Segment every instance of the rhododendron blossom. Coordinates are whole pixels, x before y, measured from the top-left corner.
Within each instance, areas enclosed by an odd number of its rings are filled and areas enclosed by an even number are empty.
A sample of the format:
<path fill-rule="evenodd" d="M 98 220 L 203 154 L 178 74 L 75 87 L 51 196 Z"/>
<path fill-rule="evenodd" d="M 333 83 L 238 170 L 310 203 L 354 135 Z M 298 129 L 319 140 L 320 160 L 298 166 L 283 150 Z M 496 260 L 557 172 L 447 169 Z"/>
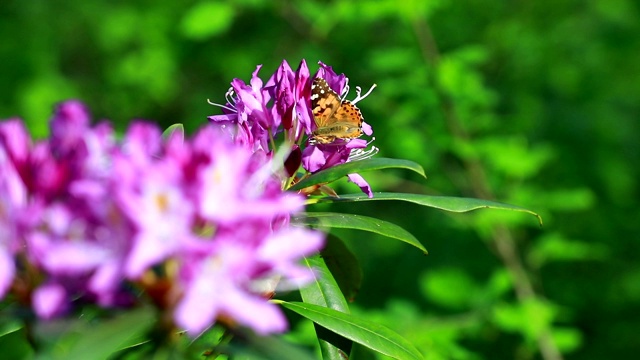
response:
<path fill-rule="evenodd" d="M 146 289 L 163 312 L 169 312 L 178 326 L 196 336 L 223 316 L 263 334 L 285 330 L 287 322 L 278 307 L 268 302 L 259 285 L 275 275 L 298 286 L 312 279 L 312 271 L 297 264 L 302 257 L 315 253 L 322 247 L 324 235 L 316 231 L 288 227 L 288 217 L 303 210 L 304 196 L 283 191 L 284 164 L 274 164 L 269 154 L 254 144 L 232 138 L 219 126 L 207 125 L 191 138 L 171 136 L 165 139 L 157 125 L 140 121 L 132 122 L 119 143 L 108 121 L 91 126 L 89 113 L 81 102 L 69 101 L 59 105 L 51 121 L 51 137 L 33 142 L 20 120 L 13 119 L 0 123 L 0 297 L 6 295 L 15 280 L 28 286 L 20 288 L 37 315 L 43 318 L 58 316 L 72 310 L 76 304 L 91 302 L 107 307 L 132 305 L 141 300 L 137 295 Z M 254 81 L 251 86 L 236 85 L 249 93 L 242 100 L 254 106 L 270 95 L 261 90 L 262 84 Z M 251 109 L 251 116 L 262 119 L 254 126 L 270 126 L 273 116 L 264 109 Z M 156 291 L 160 282 L 168 285 L 160 292 Z M 263 136 L 262 131 L 255 131 L 255 136 Z"/>

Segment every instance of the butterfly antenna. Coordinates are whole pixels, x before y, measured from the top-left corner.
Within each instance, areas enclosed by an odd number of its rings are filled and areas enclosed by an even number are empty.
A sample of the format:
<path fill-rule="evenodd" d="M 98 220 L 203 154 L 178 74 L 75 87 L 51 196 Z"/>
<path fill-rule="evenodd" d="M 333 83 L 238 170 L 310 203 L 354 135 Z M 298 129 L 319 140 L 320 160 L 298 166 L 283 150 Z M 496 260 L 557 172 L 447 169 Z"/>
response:
<path fill-rule="evenodd" d="M 358 102 L 362 100 L 368 96 L 373 90 L 373 89 L 377 87 L 377 84 L 373 84 L 367 92 L 363 95 L 361 95 L 362 90 L 361 89 L 359 86 L 356 86 L 356 97 L 355 99 L 350 102 L 355 105 Z"/>

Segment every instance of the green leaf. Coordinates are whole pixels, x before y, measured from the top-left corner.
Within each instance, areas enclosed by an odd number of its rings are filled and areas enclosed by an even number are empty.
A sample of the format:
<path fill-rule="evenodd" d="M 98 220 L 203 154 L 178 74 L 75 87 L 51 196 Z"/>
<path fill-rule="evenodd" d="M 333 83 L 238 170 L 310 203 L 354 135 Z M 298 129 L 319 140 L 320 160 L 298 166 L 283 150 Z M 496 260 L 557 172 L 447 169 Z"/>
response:
<path fill-rule="evenodd" d="M 180 29 L 183 35 L 189 39 L 201 40 L 224 33 L 229 29 L 233 22 L 236 12 L 234 8 L 231 4 L 223 2 L 198 2 L 189 9 L 184 15 L 180 24 Z"/>
<path fill-rule="evenodd" d="M 357 258 L 349 249 L 342 240 L 334 235 L 328 234 L 325 245 L 320 254 L 326 265 L 339 286 L 344 297 L 350 301 L 354 300 L 360 289 L 363 277 L 362 270 Z"/>
<path fill-rule="evenodd" d="M 316 256 L 305 258 L 305 262 L 308 267 L 313 270 L 316 275 L 315 281 L 300 289 L 301 296 L 304 302 L 334 309 L 342 312 L 349 313 L 349 308 L 347 302 L 336 281 L 328 267 L 323 256 L 316 255 Z"/>
<path fill-rule="evenodd" d="M 331 272 L 325 262 L 324 256 L 316 255 L 305 259 L 306 265 L 316 273 L 316 279 L 299 291 L 304 302 L 329 308 L 349 314 L 349 308 L 346 300 Z M 343 360 L 347 357 L 351 350 L 352 342 L 349 340 L 314 323 L 314 327 L 317 335 L 323 359 L 332 360 Z"/>
<path fill-rule="evenodd" d="M 0 318 L 0 338 L 9 334 L 11 334 L 23 328 L 23 324 L 17 319 L 8 316 Z M 3 308 L 2 311 L 6 311 Z"/>
<path fill-rule="evenodd" d="M 292 302 L 276 301 L 284 307 L 330 330 L 351 340 L 390 357 L 397 359 L 423 359 L 422 355 L 412 344 L 395 332 L 381 325 L 362 319 L 331 309 L 315 305 L 296 302 Z"/>
<path fill-rule="evenodd" d="M 2 334 L 0 337 L 1 358 L 6 359 L 29 359 L 33 358 L 34 351 L 27 340 L 27 335 L 25 330 L 21 325 L 13 324 L 9 324 L 5 327 L 3 323 L 2 328 Z"/>
<path fill-rule="evenodd" d="M 421 243 L 411 234 L 398 225 L 382 220 L 370 217 L 360 215 L 324 212 L 308 212 L 292 218 L 294 222 L 318 228 L 326 227 L 335 228 L 343 228 L 354 229 L 372 232 L 405 242 L 422 250 L 426 255 L 427 251 Z"/>
<path fill-rule="evenodd" d="M 399 168 L 411 170 L 421 175 L 426 178 L 423 168 L 418 164 L 409 160 L 384 158 L 376 158 L 350 162 L 332 167 L 328 169 L 317 172 L 304 179 L 290 188 L 292 190 L 299 190 L 312 185 L 323 183 L 328 183 L 339 179 L 349 174 L 358 173 L 389 168 Z"/>
<path fill-rule="evenodd" d="M 143 308 L 125 312 L 109 320 L 101 321 L 96 324 L 78 321 L 61 323 L 58 330 L 65 332 L 47 354 L 43 354 L 42 358 L 67 359 L 107 358 L 112 354 L 124 348 L 145 340 L 142 336 L 147 329 L 154 323 L 155 312 L 148 308 Z"/>
<path fill-rule="evenodd" d="M 279 337 L 271 336 L 257 336 L 247 331 L 236 337 L 232 343 L 221 347 L 225 353 L 233 354 L 232 359 L 247 360 L 255 360 L 259 359 L 270 360 L 315 360 L 315 358 L 310 352 L 303 348 L 286 341 Z"/>
<path fill-rule="evenodd" d="M 179 123 L 177 123 L 170 126 L 166 129 L 165 130 L 162 135 L 163 139 L 168 139 L 169 137 L 178 136 L 180 137 L 183 142 L 184 140 L 184 128 L 183 124 Z"/>
<path fill-rule="evenodd" d="M 365 201 L 388 200 L 395 200 L 406 201 L 421 205 L 435 208 L 452 212 L 466 212 L 474 210 L 487 208 L 490 209 L 505 210 L 529 213 L 537 218 L 541 227 L 543 223 L 541 218 L 538 214 L 530 210 L 518 206 L 486 200 L 469 198 L 423 195 L 419 194 L 401 193 L 394 193 L 376 192 L 372 199 L 365 195 L 359 194 L 350 194 L 342 195 L 338 198 L 331 197 L 313 198 L 307 200 L 308 204 L 324 202 L 350 202 Z"/>

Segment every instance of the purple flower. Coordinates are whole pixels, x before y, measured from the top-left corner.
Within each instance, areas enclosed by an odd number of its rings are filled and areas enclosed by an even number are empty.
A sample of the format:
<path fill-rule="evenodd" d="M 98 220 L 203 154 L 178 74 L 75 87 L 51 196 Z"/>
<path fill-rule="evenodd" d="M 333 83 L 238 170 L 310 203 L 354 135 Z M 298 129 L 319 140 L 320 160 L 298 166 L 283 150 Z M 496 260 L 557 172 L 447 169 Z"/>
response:
<path fill-rule="evenodd" d="M 83 137 L 90 125 L 90 117 L 87 110 L 83 104 L 77 100 L 73 100 L 59 104 L 50 123 L 51 134 L 50 139 L 51 148 L 56 150 L 54 151 L 61 156 L 68 156 L 68 153 L 75 152 L 81 152 L 80 156 L 84 155 L 87 151 Z"/>
<path fill-rule="evenodd" d="M 31 146 L 31 139 L 23 123 L 20 119 L 15 118 L 0 122 L 0 143 L 4 149 L 9 161 L 15 166 L 16 170 L 21 176 L 25 176 L 27 161 Z"/>
<path fill-rule="evenodd" d="M 13 280 L 16 271 L 13 257 L 21 245 L 18 236 L 18 220 L 24 209 L 26 202 L 26 189 L 15 168 L 9 158 L 5 149 L 4 142 L 0 140 L 0 299 L 4 296 L 8 290 Z"/>
<path fill-rule="evenodd" d="M 257 162 L 254 155 L 242 148 L 228 146 L 219 141 L 211 145 L 210 163 L 203 167 L 200 173 L 199 184 L 201 188 L 199 203 L 200 211 L 205 218 L 223 224 L 238 223 L 239 219 L 263 218 L 292 213 L 301 210 L 304 204 L 304 199 L 297 195 L 289 193 L 282 193 L 280 182 L 272 176 L 271 163 Z"/>
<path fill-rule="evenodd" d="M 64 286 L 54 282 L 48 283 L 38 288 L 33 295 L 33 306 L 37 314 L 44 319 L 49 319 L 62 314 L 69 308 L 68 297 L 68 293 Z"/>
<path fill-rule="evenodd" d="M 265 87 L 272 95 L 274 99 L 273 111 L 276 117 L 281 118 L 286 138 L 292 143 L 297 143 L 301 141 L 303 135 L 311 132 L 312 115 L 309 103 L 311 82 L 309 70 L 305 60 L 302 60 L 295 73 L 291 68 L 287 62 L 283 61 L 274 74 L 269 80 Z"/>
<path fill-rule="evenodd" d="M 158 152 L 138 151 L 143 143 L 155 142 L 155 136 L 128 136 L 127 151 L 116 157 L 115 173 L 121 181 L 115 195 L 135 227 L 132 246 L 125 264 L 126 274 L 130 279 L 138 279 L 149 268 L 171 259 L 177 266 L 177 276 L 170 298 L 182 293 L 175 305 L 174 316 L 177 325 L 196 335 L 214 323 L 219 316 L 224 315 L 261 333 L 281 331 L 286 327 L 285 319 L 275 305 L 270 305 L 254 287 L 267 276 L 277 274 L 297 284 L 310 279 L 311 272 L 294 264 L 299 258 L 318 250 L 322 244 L 322 234 L 308 230 L 291 231 L 283 219 L 303 209 L 304 197 L 282 191 L 282 176 L 276 173 L 269 156 L 233 142 L 218 127 L 206 126 L 193 137 L 182 142 L 173 141 L 163 144 Z M 288 249 L 279 256 L 268 248 Z M 150 134 L 137 126 L 136 134 Z"/>
<path fill-rule="evenodd" d="M 264 87 L 255 70 L 250 85 L 234 80 L 236 112 L 225 121 L 235 121 L 239 129 L 232 139 L 221 127 L 206 126 L 191 138 L 171 137 L 163 140 L 158 126 L 139 121 L 133 122 L 124 135 L 122 143 L 116 142 L 111 125 L 105 121 L 92 127 L 87 109 L 75 100 L 58 105 L 51 122 L 51 137 L 33 144 L 21 121 L 15 120 L 0 123 L 0 299 L 6 294 L 15 278 L 24 276 L 25 269 L 35 272 L 40 282 L 27 289 L 35 314 L 46 319 L 64 314 L 77 302 L 92 302 L 105 307 L 127 305 L 136 300 L 127 289 L 135 284 L 153 298 L 163 311 L 171 311 L 176 323 L 196 335 L 221 318 L 250 327 L 261 335 L 286 329 L 285 318 L 276 306 L 268 303 L 263 285 L 275 277 L 282 277 L 283 283 L 298 286 L 312 278 L 313 273 L 296 263 L 300 258 L 318 251 L 324 242 L 321 232 L 289 227 L 289 216 L 304 209 L 304 196 L 283 191 L 286 178 L 301 161 L 302 154 L 298 149 L 285 171 L 283 164 L 274 164 L 274 154 L 267 146 L 284 117 L 270 107 L 273 102 L 285 104 L 281 109 L 295 113 L 304 107 L 308 70 L 293 74 L 283 65 L 278 83 Z M 152 292 L 153 280 L 159 276 L 168 284 L 164 293 Z M 289 136 L 296 136 L 301 117 L 293 114 Z M 15 266 L 16 261 L 28 263 Z"/>
<path fill-rule="evenodd" d="M 338 144 L 318 144 L 309 146 L 303 151 L 302 158 L 302 164 L 305 169 L 312 173 L 314 173 L 341 164 L 345 163 L 348 161 L 353 149 L 359 149 L 366 148 L 368 145 L 366 141 L 359 139 L 355 139 L 350 141 Z"/>
<path fill-rule="evenodd" d="M 161 161 L 148 167 L 133 187 L 123 186 L 118 191 L 119 198 L 128 217 L 133 221 L 136 228 L 136 232 L 133 238 L 133 245 L 128 257 L 125 270 L 128 277 L 135 279 L 141 276 L 144 271 L 179 252 L 186 241 L 193 236 L 191 230 L 195 216 L 194 204 L 187 198 L 181 186 L 183 179 L 178 167 L 165 161 Z"/>
<path fill-rule="evenodd" d="M 267 302 L 260 294 L 261 282 L 265 281 L 273 274 L 284 275 L 299 284 L 303 281 L 308 281 L 311 274 L 305 269 L 294 266 L 295 260 L 318 250 L 323 241 L 320 233 L 304 229 L 283 229 L 274 233 L 264 231 L 267 223 L 253 222 L 242 227 L 220 233 L 208 249 L 185 258 L 180 277 L 184 284 L 186 291 L 175 312 L 176 322 L 195 336 L 210 326 L 216 317 L 223 315 L 230 317 L 239 324 L 250 327 L 260 334 L 286 331 L 286 322 L 284 316 L 276 306 Z"/>
<path fill-rule="evenodd" d="M 274 135 L 277 128 L 280 124 L 280 118 L 273 115 L 267 104 L 271 101 L 271 96 L 263 87 L 263 81 L 257 76 L 262 65 L 258 65 L 256 69 L 253 73 L 249 85 L 245 84 L 241 79 L 234 79 L 231 84 L 232 86 L 228 95 L 228 101 L 227 105 L 218 105 L 227 111 L 225 115 L 210 116 L 208 120 L 224 124 L 237 125 L 235 132 L 235 136 L 239 142 L 250 145 L 255 150 L 259 150 L 268 151 L 268 143 L 270 138 Z"/>
<path fill-rule="evenodd" d="M 2 219 L 2 224 L 0 224 L 0 228 L 2 239 L 0 245 L 0 297 L 4 297 L 10 286 L 14 278 L 15 272 L 15 264 L 14 264 L 12 244 L 10 242 L 13 238 L 14 235 L 6 233 L 9 229 L 5 228 L 11 224 L 6 224 L 6 219 Z"/>
<path fill-rule="evenodd" d="M 239 79 L 233 79 L 230 90 L 227 94 L 227 105 L 212 104 L 221 107 L 226 114 L 210 116 L 209 120 L 220 124 L 225 127 L 234 127 L 233 134 L 237 142 L 248 144 L 255 150 L 261 150 L 267 152 L 275 150 L 269 148 L 272 139 L 280 133 L 284 133 L 286 142 L 290 144 L 301 142 L 303 135 L 311 132 L 311 121 L 312 117 L 309 105 L 310 89 L 310 74 L 304 59 L 295 73 L 285 60 L 264 86 L 257 74 L 261 66 L 254 72 L 249 86 Z"/>
<path fill-rule="evenodd" d="M 252 77 L 251 86 L 245 85 L 241 80 L 235 79 L 232 83 L 232 89 L 227 95 L 227 105 L 212 104 L 223 108 L 224 115 L 209 116 L 209 119 L 225 127 L 230 126 L 234 127 L 233 135 L 237 142 L 248 145 L 255 150 L 271 153 L 277 150 L 268 146 L 275 146 L 273 139 L 280 133 L 284 134 L 284 145 L 291 148 L 292 154 L 284 161 L 289 176 L 294 176 L 300 164 L 309 172 L 314 173 L 350 161 L 365 159 L 377 153 L 377 148 L 373 147 L 367 151 L 362 151 L 371 144 L 363 140 L 355 139 L 350 140 L 338 139 L 328 144 L 319 144 L 308 140 L 305 149 L 299 151 L 305 134 L 308 138 L 316 128 L 311 107 L 311 77 L 306 61 L 302 60 L 295 73 L 287 62 L 283 62 L 262 88 L 262 82 L 257 76 L 258 68 Z M 319 62 L 320 68 L 314 77 L 320 77 L 326 80 L 329 86 L 344 99 L 348 90 L 348 80 L 344 74 L 337 75 L 331 67 Z M 370 186 L 360 175 L 350 174 L 347 178 L 359 186 L 369 197 L 373 196 Z M 365 95 L 361 95 L 360 87 L 356 87 L 357 98 L 350 102 L 354 104 L 367 96 L 373 87 Z M 365 134 L 370 136 L 373 132 L 371 126 L 363 122 L 362 129 Z"/>
<path fill-rule="evenodd" d="M 124 276 L 122 269 L 125 257 L 129 249 L 129 239 L 132 235 L 132 225 L 124 215 L 113 197 L 115 182 L 111 180 L 112 156 L 116 149 L 110 124 L 103 123 L 91 128 L 88 112 L 84 106 L 76 100 L 59 104 L 51 123 L 51 140 L 35 145 L 33 160 L 35 164 L 43 164 L 49 169 L 47 173 L 38 173 L 36 185 L 31 195 L 34 200 L 30 209 L 37 220 L 25 234 L 31 259 L 50 275 L 49 284 L 54 283 L 65 289 L 68 297 L 84 295 L 95 298 L 98 303 L 107 306 L 113 305 L 118 297 Z M 56 179 L 51 184 L 49 179 Z"/>

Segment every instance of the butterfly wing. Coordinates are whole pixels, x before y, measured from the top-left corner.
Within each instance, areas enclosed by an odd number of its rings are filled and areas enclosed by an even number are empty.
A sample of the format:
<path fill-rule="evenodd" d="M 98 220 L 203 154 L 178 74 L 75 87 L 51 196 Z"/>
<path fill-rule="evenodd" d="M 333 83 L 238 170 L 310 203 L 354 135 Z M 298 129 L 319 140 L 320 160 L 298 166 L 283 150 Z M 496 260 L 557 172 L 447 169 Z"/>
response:
<path fill-rule="evenodd" d="M 362 129 L 363 117 L 359 109 L 349 101 L 344 101 L 338 109 L 333 115 L 335 121 L 332 125 L 332 127 L 341 128 L 341 133 L 339 137 L 345 139 L 349 139 L 359 137 L 362 133 Z"/>
<path fill-rule="evenodd" d="M 312 97 L 311 95 L 313 113 L 316 129 L 313 133 L 314 140 L 322 144 L 326 144 L 331 143 L 337 139 L 350 139 L 358 137 L 362 134 L 361 126 L 362 128 L 363 117 L 359 109 L 349 101 L 342 101 L 337 93 L 331 89 L 325 80 L 321 78 L 315 78 L 312 87 Z"/>
<path fill-rule="evenodd" d="M 312 110 L 317 129 L 318 128 L 323 128 L 331 124 L 331 120 L 333 116 L 340 107 L 342 102 L 338 94 L 330 88 L 325 79 L 317 78 L 313 80 L 312 89 L 312 93 L 311 97 L 312 103 Z"/>

